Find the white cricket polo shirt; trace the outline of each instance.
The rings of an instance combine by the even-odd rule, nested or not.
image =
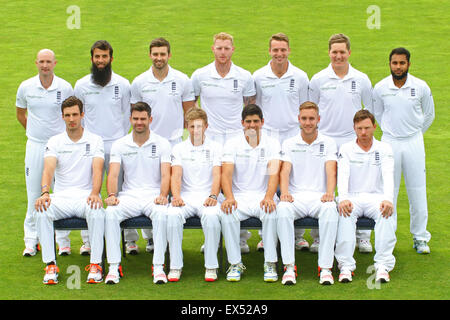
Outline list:
[[[91,79],[91,74],[87,75],[76,82],[74,89],[75,96],[79,98],[84,103],[84,124],[85,128],[96,134],[100,135],[105,142],[111,142],[120,138],[128,133],[130,126],[129,118],[130,116],[130,85],[128,80],[112,72],[111,81],[103,87],[94,83]]]
[[[354,135],[353,126],[353,118],[356,112],[362,108],[362,102],[367,110],[372,110],[372,90],[371,83],[367,75],[355,69],[350,64],[347,75],[342,79],[337,76],[330,64],[327,68],[314,75],[311,79],[309,86],[309,99],[318,105],[321,118],[319,125],[319,129],[322,134],[333,137],[342,137]]]
[[[267,65],[254,72],[253,76],[256,89],[256,104],[261,107],[264,115],[264,127],[271,130],[288,131],[299,126],[298,120],[299,106],[303,103],[308,100],[308,87],[309,81],[306,73],[293,65],[289,62],[288,68],[285,74],[279,79],[273,72],[269,61]]]
[[[306,143],[302,138],[301,133],[284,141],[282,145],[282,161],[290,162],[292,166],[289,179],[289,190],[291,194],[307,191],[326,193],[327,187],[327,178],[326,174],[325,163],[329,161],[337,161],[337,149],[336,144],[333,139],[325,136],[319,133],[315,141],[310,144]]]
[[[196,192],[207,193],[211,192],[213,177],[212,173],[215,166],[221,166],[222,152],[222,146],[206,137],[203,144],[199,146],[194,146],[189,137],[186,140],[174,146],[172,150],[172,166],[182,166],[182,175],[181,192]]]
[[[373,93],[373,104],[374,114],[378,123],[380,124],[383,133],[393,138],[399,138],[410,137],[421,131],[424,133],[430,126],[434,120],[435,114],[434,103],[430,88],[424,81],[408,74],[405,84],[400,88],[395,86],[391,75],[383,79],[375,85]]]
[[[22,82],[18,89],[16,99],[16,106],[23,109],[27,109],[27,119],[26,134],[29,140],[41,143],[46,143],[49,138],[64,131],[65,129],[65,124],[62,118],[61,105],[64,100],[73,94],[73,90],[71,84],[55,75],[49,88],[45,89],[40,82],[39,75],[33,77]]]
[[[260,193],[266,193],[269,179],[268,168],[269,161],[274,160],[281,160],[281,149],[279,140],[268,136],[262,131],[260,142],[258,146],[253,148],[249,145],[245,137],[244,132],[242,134],[230,139],[225,143],[222,160],[222,163],[234,163],[234,169],[232,179],[232,190],[234,194],[251,192]]]
[[[45,149],[44,158],[53,157],[57,158],[57,164],[55,174],[55,178],[54,193],[68,191],[73,189],[87,191],[92,189],[92,162],[94,158],[99,158],[104,159],[104,145],[101,137],[90,132],[85,128],[81,139],[75,142],[70,139],[66,131],[50,138]]]
[[[243,98],[248,97],[255,96],[256,92],[253,79],[250,72],[232,63],[229,73],[223,78],[218,74],[215,66],[215,62],[212,63],[202,68],[195,70],[191,77],[196,97],[200,96],[201,107],[208,114],[208,130],[215,134],[225,134],[230,131],[242,130],[241,119],[241,115],[243,107]]]
[[[173,140],[182,137],[184,125],[184,115],[182,102],[190,101],[194,101],[195,97],[191,81],[188,76],[181,72],[170,67],[165,79],[161,82],[153,76],[152,66],[150,69],[136,77],[131,84],[131,103],[142,101],[150,105],[152,112],[153,120],[150,126],[152,132],[154,132],[169,140]]]
[[[357,145],[356,140],[343,144],[339,150],[338,161],[338,185],[339,201],[348,199],[349,194],[367,193],[384,194],[384,199],[393,203],[394,193],[394,160],[391,146],[387,143],[379,141],[374,138],[372,147],[367,153]]]
[[[165,162],[171,164],[171,145],[166,139],[153,132],[150,133],[150,137],[140,148],[133,140],[133,134],[132,132],[113,143],[111,150],[110,163],[120,163],[123,169],[124,175],[124,182],[122,188],[122,192],[135,191],[141,191],[160,192],[161,180],[161,163]]]

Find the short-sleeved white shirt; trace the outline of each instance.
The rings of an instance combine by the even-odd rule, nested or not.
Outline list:
[[[374,138],[372,147],[367,153],[357,145],[356,140],[343,144],[339,150],[338,161],[338,185],[339,201],[347,200],[349,195],[366,194],[380,194],[384,195],[384,199],[393,203],[394,193],[394,161],[392,149],[390,144],[379,141]]]
[[[344,137],[354,135],[353,126],[353,119],[354,115],[357,111],[362,109],[362,103],[367,110],[372,110],[372,88],[371,83],[367,75],[355,69],[350,64],[347,75],[342,79],[337,76],[330,64],[327,68],[314,75],[311,79],[309,86],[309,99],[318,105],[321,118],[319,125],[319,129],[322,134],[333,137]]]
[[[266,193],[269,179],[268,164],[270,160],[281,160],[281,148],[278,139],[268,136],[262,131],[260,142],[258,146],[253,148],[249,145],[245,137],[244,132],[242,134],[228,140],[225,144],[223,152],[222,163],[234,163],[234,169],[232,179],[232,191],[234,194],[251,192],[254,193]]]
[[[213,179],[213,167],[221,166],[222,150],[222,146],[206,137],[203,144],[199,146],[194,146],[189,138],[186,140],[174,146],[172,150],[172,166],[182,166],[182,174],[181,193],[195,192],[202,193],[207,193],[211,191]]]
[[[65,125],[62,118],[61,105],[64,100],[73,94],[73,90],[71,84],[55,75],[49,88],[45,89],[40,82],[39,75],[33,77],[22,82],[18,89],[16,99],[16,106],[23,109],[27,109],[27,119],[26,134],[29,140],[41,143],[46,143],[49,138],[64,131]]]
[[[85,128],[96,134],[101,136],[105,142],[112,142],[122,137],[127,134],[130,127],[129,116],[130,118],[130,85],[128,80],[112,72],[111,81],[103,87],[94,83],[90,73],[76,82],[74,89],[75,96],[83,102],[84,108],[84,124]]]
[[[50,138],[48,141],[44,155],[44,158],[53,157],[57,159],[57,163],[55,175],[54,193],[68,192],[71,190],[81,190],[85,191],[92,190],[92,163],[94,158],[99,158],[104,159],[104,145],[101,137],[90,132],[85,128],[81,139],[75,142],[70,139],[66,131]]]
[[[241,115],[243,107],[243,98],[248,97],[255,96],[256,92],[253,79],[250,72],[232,63],[229,73],[223,78],[218,74],[215,66],[215,62],[212,63],[202,68],[195,70],[191,77],[195,95],[200,97],[200,103],[203,110],[207,113],[209,126],[208,130],[215,134],[224,134],[235,131],[242,130],[241,119]]]
[[[421,131],[424,133],[431,125],[435,116],[434,103],[430,88],[424,81],[408,74],[405,84],[400,88],[396,87],[391,76],[386,77],[375,85],[373,95],[373,111],[383,133],[393,138],[403,138],[412,136]]]
[[[273,72],[269,61],[267,65],[254,72],[253,76],[256,89],[256,104],[261,107],[265,119],[264,127],[270,130],[288,131],[299,126],[298,121],[299,106],[303,103],[308,100],[308,87],[309,81],[306,73],[289,62],[288,68],[285,74],[279,79]]]
[[[159,193],[161,184],[161,163],[171,163],[171,145],[166,139],[153,132],[150,133],[150,137],[140,148],[133,140],[133,132],[114,142],[111,149],[110,163],[120,163],[123,169],[124,175],[124,181],[122,187],[122,192],[145,191]]]
[[[336,144],[333,139],[325,136],[319,133],[315,141],[310,144],[303,141],[301,133],[284,141],[282,145],[282,160],[292,164],[289,180],[289,192],[292,194],[300,192],[308,191],[325,193],[327,186],[327,179],[325,165],[327,161],[337,161],[337,149]]]
[[[152,114],[153,120],[150,126],[152,132],[154,132],[169,140],[177,139],[183,136],[184,120],[182,103],[188,101],[194,101],[195,97],[191,81],[187,75],[169,66],[169,70],[165,79],[161,81],[154,77],[151,66],[150,69],[136,77],[131,84],[131,103],[135,103],[141,101],[146,102],[152,109]]]

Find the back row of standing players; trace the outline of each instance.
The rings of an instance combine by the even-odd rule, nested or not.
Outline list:
[[[25,165],[28,205],[24,226],[25,255],[35,255],[38,241],[33,214],[35,200],[40,196],[45,145],[50,137],[64,131],[64,123],[61,118],[60,103],[73,94],[83,102],[85,108],[84,127],[102,137],[105,145],[105,165],[107,173],[112,143],[127,134],[130,128],[130,105],[142,100],[151,106],[153,119],[151,130],[168,139],[172,146],[182,141],[184,113],[199,103],[208,116],[207,137],[223,145],[226,140],[242,132],[241,113],[243,105],[256,104],[262,108],[265,121],[263,132],[282,141],[299,134],[298,108],[304,101],[314,101],[319,107],[321,119],[319,125],[320,133],[334,139],[338,148],[344,143],[356,139],[353,127],[353,115],[364,106],[374,114],[383,132],[383,139],[393,146],[395,161],[395,207],[403,170],[410,204],[411,230],[418,253],[429,253],[428,242],[431,236],[426,227],[428,216],[425,177],[425,157],[423,134],[434,120],[434,104],[430,89],[425,82],[409,74],[410,53],[402,48],[394,49],[389,58],[391,74],[373,88],[367,75],[353,68],[348,61],[351,52],[349,38],[342,34],[333,35],[329,40],[330,65],[308,80],[307,74],[288,61],[291,51],[288,37],[280,32],[269,39],[269,53],[272,58],[268,64],[252,74],[233,64],[231,59],[234,51],[233,37],[225,33],[215,34],[212,49],[215,58],[212,63],[195,71],[190,78],[183,73],[170,67],[168,63],[171,57],[170,42],[160,37],[150,43],[149,54],[152,64],[149,70],[136,77],[132,83],[112,71],[113,49],[107,41],[96,41],[91,49],[92,72],[76,82],[74,91],[69,83],[54,74],[55,55],[51,50],[43,49],[38,53],[36,61],[38,75],[23,82],[18,89],[16,104],[17,118],[26,130],[27,138]],[[57,237],[60,253],[71,253],[68,232],[57,231]],[[371,251],[370,230],[358,233],[360,251]],[[132,230],[126,233],[127,251],[136,251],[137,231]],[[296,230],[296,247],[301,248],[310,246],[303,238],[304,230]],[[249,251],[246,242],[249,232],[241,231],[241,251]],[[87,232],[82,232],[83,242],[82,252],[89,252],[90,246]],[[317,250],[320,236],[312,231],[314,242],[310,248]],[[151,251],[151,232],[143,229],[143,235],[147,240]]]

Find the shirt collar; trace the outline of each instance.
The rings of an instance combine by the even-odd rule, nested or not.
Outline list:
[[[408,73],[407,78],[407,79],[404,85],[400,88],[398,88],[394,83],[392,74],[389,78],[389,84],[388,82],[389,89],[395,89],[397,90],[405,88],[411,87],[412,83],[411,82],[411,78]]]
[[[327,68],[327,73],[330,78],[341,80],[345,80],[352,79],[355,75],[355,70],[351,65],[349,62],[349,68],[347,74],[342,79],[338,76],[336,74],[332,67],[331,62]]]
[[[148,81],[154,83],[162,83],[172,81],[174,80],[174,77],[172,69],[169,64],[168,67],[168,72],[167,76],[162,80],[164,81],[160,81],[154,76],[153,71],[153,66],[150,67],[148,71]]]
[[[309,144],[303,140],[301,133],[301,129],[300,131],[297,135],[296,144],[301,145],[313,145],[318,144],[322,142],[323,142],[323,135],[319,132],[318,131],[318,135],[314,141],[310,144]]]
[[[137,148],[141,148],[134,142],[133,137],[133,131],[131,131],[125,138],[125,144],[131,147]],[[149,138],[141,147],[154,143],[156,141],[156,137],[154,132],[150,132],[150,136]]]
[[[274,78],[278,79],[278,77],[274,74],[272,69],[271,66],[271,61],[273,60],[270,60],[267,65],[265,72],[265,76],[266,76],[270,78]],[[287,77],[293,76],[292,65],[289,60],[288,62],[288,68],[285,73],[284,73],[280,79]]]
[[[359,153],[366,154],[374,152],[378,147],[379,141],[374,138],[376,137],[373,137],[373,140],[371,148],[367,151],[367,152],[362,149],[356,142],[357,138],[356,137],[353,141],[353,150],[355,153]]]
[[[53,77],[51,85],[46,90],[42,85],[42,84],[40,80],[39,73],[36,77],[35,82],[36,80],[36,86],[42,88],[44,90],[50,91],[58,89],[58,83],[57,76],[55,75],[53,75]]]
[[[68,135],[67,130],[64,131],[64,136],[65,142],[63,143],[71,145],[74,144],[81,144],[87,142],[88,142],[88,138],[90,134],[90,132],[85,128],[83,128],[83,133],[81,137],[78,141],[74,142],[73,139],[72,141]]]
[[[111,75],[111,79],[110,80],[104,87],[106,87],[116,85],[118,84],[118,80],[116,74],[112,71]],[[101,86],[93,82],[92,77],[92,73],[89,78],[91,85],[99,87],[101,87]]]
[[[222,78],[218,73],[215,65],[215,61],[210,64],[210,75],[212,78],[221,79],[222,79]],[[235,66],[232,61],[231,64],[230,69],[229,71],[225,77],[223,77],[223,79],[232,78],[235,78],[237,73],[236,70]]]

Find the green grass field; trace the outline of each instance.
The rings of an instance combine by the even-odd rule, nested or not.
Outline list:
[[[449,64],[450,4],[444,0],[420,1],[300,1],[239,1],[193,0],[174,2],[140,1],[42,1],[1,1],[0,22],[0,63],[2,70],[0,80],[1,165],[0,178],[0,259],[3,273],[0,279],[0,299],[10,300],[65,299],[165,299],[173,300],[196,299],[202,300],[261,299],[285,300],[292,299],[338,299],[342,300],[379,299],[419,299],[446,300],[450,298],[450,271],[449,167],[450,113],[448,109],[450,98]],[[26,209],[26,198],[24,172],[25,133],[15,117],[15,95],[20,82],[36,74],[34,63],[36,52],[43,48],[51,48],[56,52],[58,63],[54,73],[73,84],[90,70],[90,47],[95,40],[107,39],[114,48],[113,71],[131,80],[149,68],[148,45],[151,39],[162,36],[171,42],[173,56],[169,64],[190,76],[194,70],[212,61],[211,45],[213,35],[221,31],[230,32],[235,38],[234,63],[252,72],[268,63],[268,39],[273,33],[284,32],[290,37],[292,52],[290,60],[310,77],[328,65],[327,42],[330,35],[341,32],[348,35],[352,42],[351,64],[368,75],[373,85],[389,74],[388,55],[393,47],[404,46],[412,52],[410,72],[428,83],[433,93],[436,109],[436,119],[425,137],[427,157],[427,174],[429,217],[428,229],[432,235],[430,255],[422,256],[415,253],[409,231],[409,207],[405,189],[401,189],[399,197],[397,243],[395,254],[397,262],[389,284],[371,290],[371,274],[365,272],[373,262],[373,254],[365,255],[356,253],[357,269],[353,283],[345,285],[337,283],[330,287],[319,286],[317,276],[317,256],[308,252],[297,253],[296,261],[301,273],[296,286],[286,287],[278,283],[268,284],[263,282],[263,254],[254,251],[259,238],[255,229],[249,243],[253,252],[242,257],[248,270],[240,283],[228,283],[222,274],[216,283],[203,282],[203,256],[198,252],[203,238],[201,230],[186,230],[183,241],[185,266],[181,282],[157,287],[151,282],[151,254],[143,253],[146,244],[140,239],[141,254],[123,259],[126,276],[117,286],[85,285],[87,259],[77,254],[80,243],[79,232],[71,232],[73,255],[57,258],[60,269],[60,285],[48,287],[42,284],[44,266],[40,254],[32,258],[23,258],[23,221]],[[81,29],[67,29],[66,21],[71,16],[65,11],[72,3],[80,7]],[[380,8],[381,29],[368,29],[367,21],[373,13],[367,13],[367,8],[374,3]],[[73,279],[67,271],[72,264],[81,268],[80,289],[69,289]]]

